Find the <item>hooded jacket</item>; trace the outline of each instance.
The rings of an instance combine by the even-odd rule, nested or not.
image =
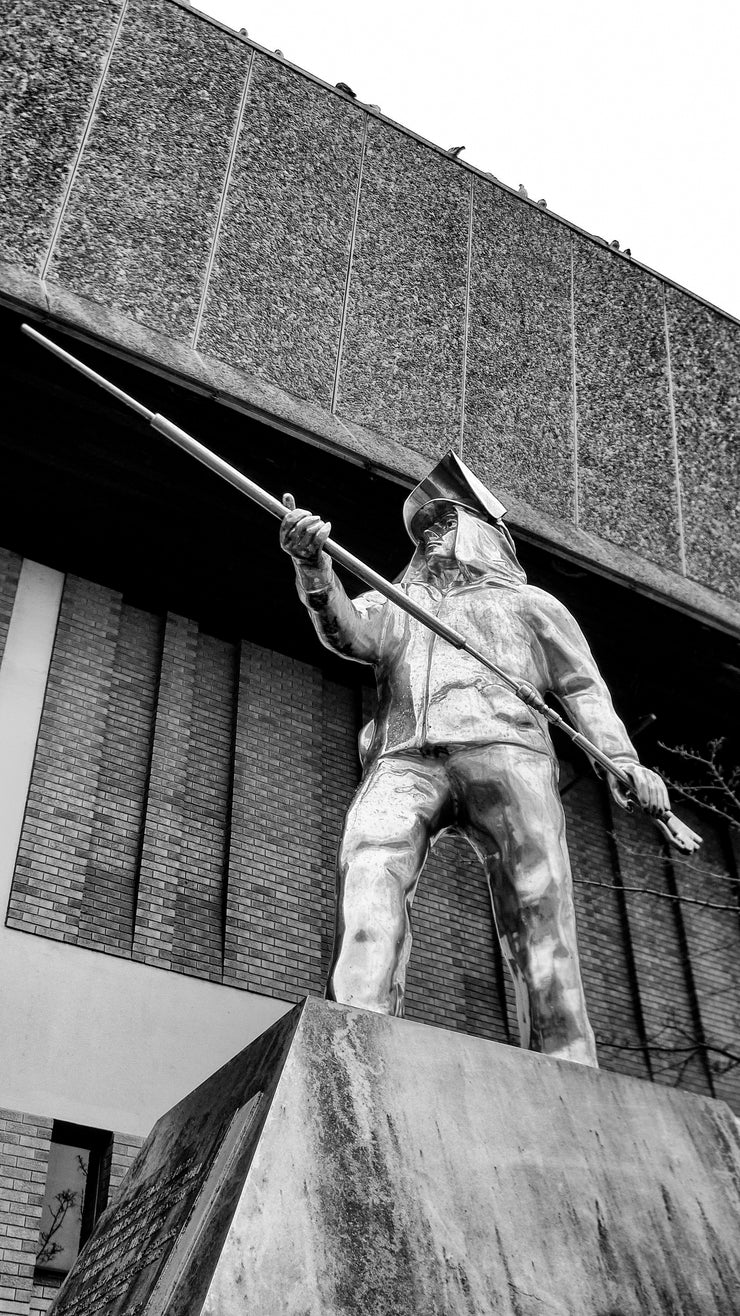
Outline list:
[[[507,743],[555,757],[547,723],[470,655],[453,647],[374,590],[350,600],[327,560],[319,571],[298,570],[298,588],[322,643],[342,657],[374,665],[378,689],[378,714],[359,739],[365,764],[385,755],[410,751]],[[623,767],[639,760],[578,624],[564,606],[547,592],[528,584],[509,533],[502,523],[485,520],[457,502],[458,526],[454,545],[459,575],[443,589],[427,567],[423,552],[417,548],[399,587],[482,650],[502,669],[559,698],[574,726]]]

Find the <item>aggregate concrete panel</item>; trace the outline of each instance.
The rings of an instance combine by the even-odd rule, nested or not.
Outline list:
[[[286,65],[255,52],[237,152],[235,156],[202,329],[198,342],[200,350],[271,380],[295,394],[326,406],[331,404],[366,115],[346,98],[328,92]]]
[[[477,178],[474,190],[470,308],[468,334],[463,457],[475,464],[478,474],[492,486],[524,495],[530,503],[553,515],[573,521],[574,481],[571,310],[571,245],[568,230],[540,210]]]
[[[117,311],[53,284],[42,284],[37,276],[17,265],[0,260],[0,301],[34,320],[42,320],[53,335],[58,332],[81,339],[84,347],[72,349],[85,356],[84,342],[106,346],[149,371],[196,390],[206,389],[219,401],[273,427],[387,472],[410,487],[421,479],[430,467],[429,458],[394,439],[353,422],[342,421],[328,410],[293,395],[253,373],[236,368],[193,350],[189,345],[140,324]],[[506,493],[510,525],[538,545],[549,545],[570,560],[586,564],[608,578],[626,582],[645,595],[661,600],[731,634],[740,634],[740,604],[731,597],[647,559],[637,548],[619,546],[532,506],[527,497]]]
[[[453,160],[438,154],[384,122],[371,118],[369,122],[340,374],[337,409],[340,416],[393,436],[434,459],[459,444],[470,208],[470,176]]]
[[[724,318],[677,289],[666,288],[674,402],[677,432],[687,575],[711,588],[738,600],[740,592],[740,325]]]
[[[574,234],[574,285],[578,443],[579,525],[618,545],[628,546],[654,562],[680,571],[678,518],[668,386],[662,287],[655,277]]]
[[[130,0],[51,263],[49,277],[64,286],[124,313],[127,317],[179,339],[188,339],[196,318],[250,52],[249,47],[176,5]]]
[[[65,187],[82,137],[108,50],[115,31],[123,0],[79,0],[65,7],[61,22],[59,5],[49,0],[37,0],[32,6],[22,0],[10,0],[3,8],[2,76],[2,126],[0,142],[3,164],[1,255],[29,269],[40,270],[50,240]]]

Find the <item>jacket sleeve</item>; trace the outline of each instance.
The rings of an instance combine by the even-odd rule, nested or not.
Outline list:
[[[297,586],[299,596],[309,611],[312,622],[323,645],[343,657],[365,663],[378,662],[387,600],[380,594],[372,590],[351,600],[333,571],[330,561],[317,570],[309,570],[296,564]]]
[[[543,606],[537,609],[537,632],[547,668],[549,688],[563,704],[572,723],[601,750],[622,766],[639,763],[639,757],[629,738],[625,726],[615,711],[609,691],[598,669],[585,637],[574,618],[560,602],[543,592],[540,596]]]

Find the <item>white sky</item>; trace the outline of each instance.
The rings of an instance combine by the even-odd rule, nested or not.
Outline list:
[[[330,83],[346,81],[362,100],[377,104],[389,117],[445,148],[465,144],[464,159],[516,188],[522,182],[534,200],[544,197],[550,208],[586,230],[630,248],[634,257],[740,318],[740,1],[734,0],[550,0],[458,0],[457,4],[415,0],[314,0],[199,0],[197,7],[235,29],[245,27],[251,38]]]

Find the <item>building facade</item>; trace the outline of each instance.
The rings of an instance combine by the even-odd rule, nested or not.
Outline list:
[[[2,446],[5,515],[0,556],[0,969],[3,1007],[0,1313],[40,1313],[155,1119],[307,993],[321,994],[333,936],[334,854],[344,811],[358,780],[356,734],[373,709],[371,672],[319,649],[270,519],[157,436],[139,419],[19,334],[26,319],[279,495],[286,489],[333,520],[336,539],[392,577],[410,555],[399,514],[407,489],[450,447],[503,499],[530,579],[560,597],[580,620],[645,762],[678,774],[682,762],[664,748],[726,738],[729,761],[737,762],[740,594],[737,566],[740,325],[733,319],[346,95],[175,0],[81,0],[59,22],[48,4],[14,5],[6,21],[5,198],[0,235],[0,312],[7,411]],[[736,834],[723,817],[676,806],[707,840],[691,864],[669,856],[647,822],[614,811],[604,785],[559,744],[588,1003],[604,1067],[726,1099],[740,1112],[740,878]],[[484,880],[472,852],[445,839],[427,866],[414,907],[415,949],[408,980],[409,1017],[514,1043],[513,1001],[498,950]]]

